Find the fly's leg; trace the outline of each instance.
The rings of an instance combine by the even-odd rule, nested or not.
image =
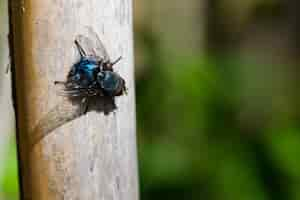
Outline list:
[[[104,70],[113,71],[113,66],[119,62],[122,58],[122,56],[121,56],[114,61],[115,62],[105,61],[103,64],[103,68]]]
[[[77,48],[81,57],[85,57],[88,55],[86,53],[77,40],[74,41]]]
[[[88,110],[88,101],[87,97],[83,97],[80,104],[80,115],[86,114]]]
[[[119,57],[113,62],[110,64],[113,66],[117,63],[122,59],[122,56]]]
[[[59,81],[54,81],[55,86],[57,84],[65,84],[67,82]]]

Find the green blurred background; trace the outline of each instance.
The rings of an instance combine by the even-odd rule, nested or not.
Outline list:
[[[300,42],[300,2],[296,0],[180,0],[135,0],[135,33],[137,126],[139,159],[140,191],[142,200],[159,199],[186,200],[295,200],[300,199],[300,110],[298,86],[300,82],[299,64]],[[0,179],[3,199],[17,199],[16,165],[14,145],[10,145],[9,155],[5,162],[5,172]]]

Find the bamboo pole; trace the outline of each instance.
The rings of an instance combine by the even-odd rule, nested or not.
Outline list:
[[[88,1],[80,0],[12,0],[10,5],[13,40],[13,47],[15,74],[15,83],[18,139],[20,159],[20,165],[22,199],[28,200],[61,199],[106,200],[110,199],[119,200],[138,200],[138,190],[135,133],[135,107],[133,69],[132,12],[132,0],[92,0]],[[45,116],[58,105],[67,100],[57,95],[53,82],[57,80],[65,80],[67,73],[78,58],[73,39],[87,27],[90,27],[99,35],[112,59],[122,56],[122,61],[115,66],[115,70],[125,79],[128,92],[126,96],[116,97],[117,109],[107,115],[102,112],[92,110],[85,115],[79,116],[57,127],[40,140],[33,148],[31,145],[33,139],[45,135],[44,130],[36,128],[41,121],[45,121]],[[70,114],[66,112],[58,115],[62,119]],[[101,100],[95,104],[102,104]]]

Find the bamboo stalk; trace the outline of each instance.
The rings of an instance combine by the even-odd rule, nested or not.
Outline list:
[[[101,0],[93,0],[89,1],[79,0],[54,1],[50,0],[12,0],[10,7],[13,38],[13,48],[15,71],[15,82],[18,138],[23,199],[37,200],[52,199],[95,199],[134,200],[138,199],[137,184],[137,170],[135,132],[135,111],[133,65],[132,16],[132,1],[116,0],[111,1]],[[41,121],[45,120],[45,116],[56,107],[67,100],[57,95],[53,82],[59,80],[64,80],[71,66],[77,61],[78,57],[74,44],[74,38],[79,34],[83,34],[84,27],[90,27],[98,34],[105,45],[112,60],[120,56],[124,57],[114,68],[125,79],[128,92],[126,96],[116,97],[117,109],[106,116],[103,112],[92,110],[85,115],[81,115],[51,130],[49,134],[37,141],[35,147],[31,145],[34,140],[45,134],[42,129],[36,128]],[[68,111],[59,113],[59,117],[63,118],[69,115]],[[95,106],[103,104],[100,99]]]

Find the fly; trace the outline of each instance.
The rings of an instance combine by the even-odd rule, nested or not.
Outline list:
[[[71,68],[68,74],[66,82],[55,81],[56,86],[58,84],[63,85],[63,89],[61,94],[70,97],[80,97],[81,99],[83,111],[86,112],[88,107],[89,98],[95,96],[106,96],[111,97],[120,96],[127,92],[126,91],[125,80],[117,73],[113,71],[113,66],[121,60],[121,56],[113,62],[112,62],[103,44],[96,33],[90,30],[90,38],[82,35],[78,35],[75,40],[75,44],[77,48],[80,55],[80,60],[75,64]]]
[[[33,131],[31,144],[32,146],[37,143],[55,129],[69,121],[70,121],[84,114],[88,111],[91,100],[96,100],[97,104],[101,106],[100,111],[104,111],[106,113],[116,108],[114,101],[114,97],[126,94],[126,90],[125,81],[118,73],[114,71],[114,65],[118,63],[121,59],[120,57],[114,61],[111,61],[106,49],[96,33],[89,28],[88,31],[88,36],[82,35],[78,35],[75,39],[75,44],[80,56],[80,58],[71,68],[65,81],[55,81],[54,83],[59,94],[68,98],[69,99],[56,106],[39,121]]]

